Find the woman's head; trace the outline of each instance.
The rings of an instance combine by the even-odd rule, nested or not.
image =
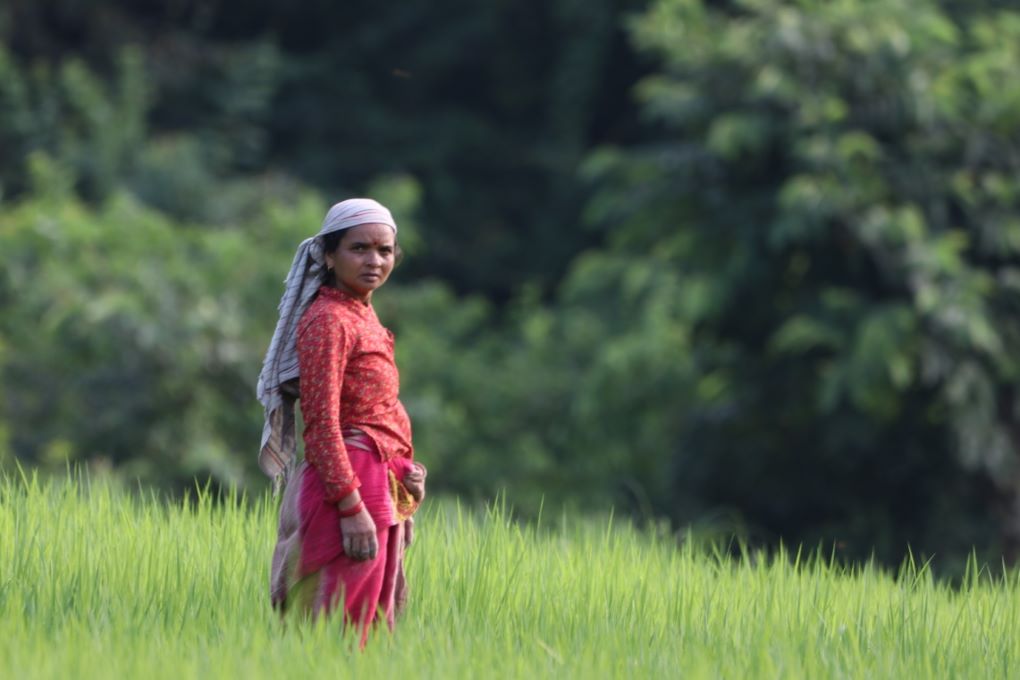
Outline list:
[[[372,199],[356,198],[346,200],[332,206],[325,217],[320,235],[326,267],[323,277],[323,283],[338,287],[367,300],[373,290],[385,282],[393,268],[403,256],[396,242],[397,227],[389,210]]]
[[[369,300],[372,292],[384,284],[401,256],[394,229],[390,225],[379,223],[368,223],[333,232],[323,237],[323,250],[326,263],[325,282],[364,300]]]

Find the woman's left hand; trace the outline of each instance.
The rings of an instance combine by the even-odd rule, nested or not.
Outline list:
[[[402,483],[414,499],[419,503],[425,498],[425,479],[427,475],[427,469],[421,464],[416,462],[413,467],[403,478]]]

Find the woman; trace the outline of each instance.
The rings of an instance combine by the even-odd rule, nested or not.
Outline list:
[[[398,374],[394,360],[392,334],[380,324],[371,305],[372,293],[386,282],[400,255],[396,240],[397,226],[388,209],[371,199],[351,199],[332,206],[318,235],[301,244],[287,279],[277,327],[260,376],[258,394],[267,411],[259,465],[278,483],[287,483],[281,507],[278,541],[272,562],[271,601],[282,612],[296,610],[312,616],[327,614],[342,605],[346,622],[362,628],[361,645],[366,642],[369,626],[381,611],[390,628],[406,594],[402,566],[403,550],[411,539],[411,516],[424,496],[425,469],[413,460],[410,421],[398,398]],[[300,397],[304,425],[305,461],[294,467],[294,399]]]

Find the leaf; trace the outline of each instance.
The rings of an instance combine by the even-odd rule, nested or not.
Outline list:
[[[772,336],[769,342],[770,350],[780,354],[801,354],[814,349],[827,349],[837,351],[844,347],[847,339],[841,330],[818,319],[803,315],[798,315],[784,322],[781,326]]]

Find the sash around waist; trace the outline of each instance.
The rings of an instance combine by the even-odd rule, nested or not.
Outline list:
[[[362,500],[379,530],[396,524],[388,474],[389,466],[384,462],[373,440],[365,433],[355,428],[345,428],[343,432],[345,445],[351,465],[361,484],[359,490]]]

